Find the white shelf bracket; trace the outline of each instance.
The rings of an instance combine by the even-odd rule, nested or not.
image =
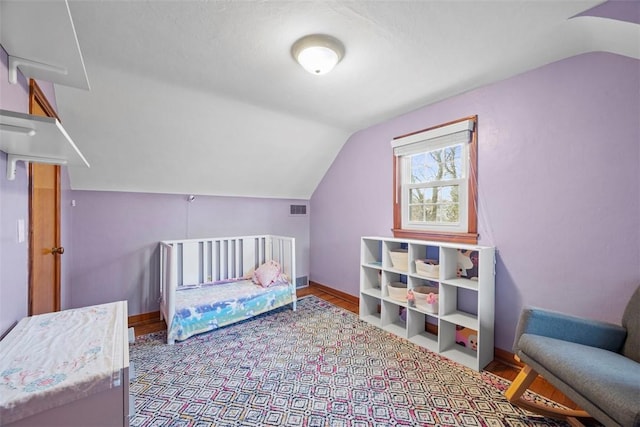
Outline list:
[[[0,123],[0,130],[4,130],[4,131],[22,134],[31,137],[35,135],[36,134],[36,130],[28,127],[11,125],[10,124]]]
[[[68,70],[65,68],[38,62],[14,56],[8,54],[8,79],[11,84],[16,84],[18,80],[18,66],[26,76],[29,76],[29,69],[35,69],[54,72],[64,75],[68,75]]]
[[[29,162],[36,163],[41,163],[57,165],[66,165],[67,161],[63,159],[48,158],[31,156],[11,154],[8,154],[7,169],[7,179],[11,181],[15,180],[17,166],[17,162],[21,161],[25,163]]]

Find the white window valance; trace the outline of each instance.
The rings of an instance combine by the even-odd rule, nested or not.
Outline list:
[[[469,142],[474,128],[474,120],[465,120],[463,121],[440,127],[397,138],[391,141],[391,145],[395,156],[402,156],[414,154],[448,146]]]

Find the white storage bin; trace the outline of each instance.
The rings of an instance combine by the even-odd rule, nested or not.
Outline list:
[[[389,253],[391,260],[392,265],[394,269],[402,271],[408,271],[408,249],[392,249]]]
[[[430,259],[426,259],[422,260],[418,259],[419,260],[415,260],[416,272],[419,275],[430,278],[439,279],[439,266],[437,260]]]
[[[390,298],[397,301],[406,302],[407,298],[407,284],[402,282],[390,282],[387,287]]]
[[[415,306],[419,309],[428,313],[438,314],[439,294],[439,290],[437,287],[425,286],[419,286],[415,288],[414,287],[413,292],[415,300]]]

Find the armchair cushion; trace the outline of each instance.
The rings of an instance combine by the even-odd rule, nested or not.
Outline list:
[[[570,397],[582,403],[588,403],[604,414],[609,414],[621,426],[635,426],[640,422],[640,366],[634,361],[620,354],[599,348],[563,340],[525,333],[518,339],[519,355],[524,362],[548,372],[547,379],[559,386],[557,380],[569,385],[574,393],[570,393]]]

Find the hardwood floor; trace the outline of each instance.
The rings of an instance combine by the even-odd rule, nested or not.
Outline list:
[[[331,293],[328,289],[321,286],[315,286],[312,284],[305,288],[298,289],[297,294],[298,298],[309,295],[314,295],[344,309],[352,312],[358,314],[359,310],[359,305]],[[578,406],[563,394],[541,377],[537,377],[530,389],[537,393],[569,408],[575,409]],[[497,359],[490,363],[485,370],[512,382],[520,371],[514,359],[513,364]],[[165,330],[166,326],[164,322],[157,319],[149,319],[128,325],[134,328],[136,336],[144,335],[150,333]]]

